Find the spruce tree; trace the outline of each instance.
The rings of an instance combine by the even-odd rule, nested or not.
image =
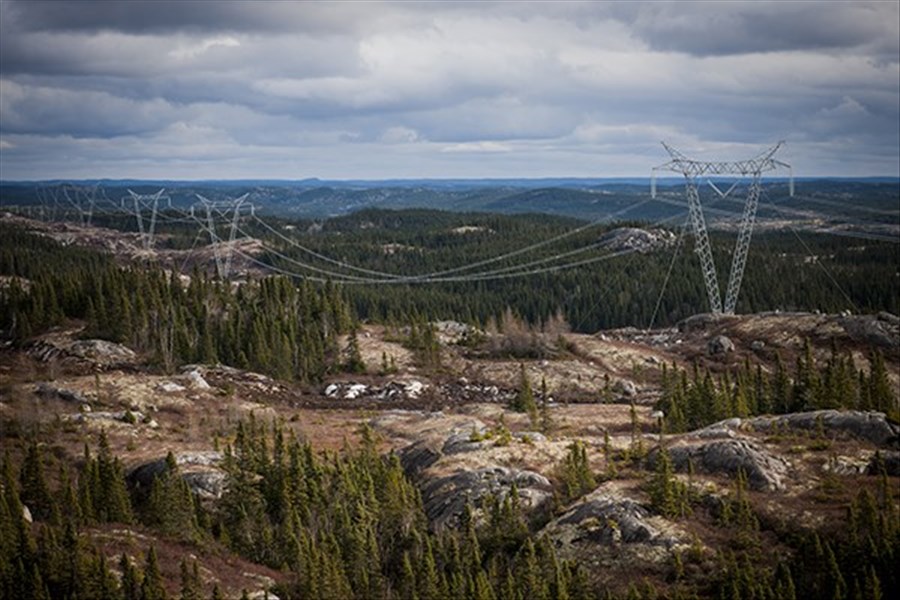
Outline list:
[[[192,560],[192,566],[189,567],[186,560],[183,557],[180,564],[180,584],[181,582],[180,600],[201,600],[202,596],[202,586],[199,574],[198,566],[196,560]]]
[[[144,576],[141,585],[141,600],[167,600],[168,596],[164,586],[164,582],[159,567],[157,555],[154,546],[150,546],[147,556],[144,571]]]
[[[350,332],[346,351],[346,360],[343,368],[350,373],[360,374],[366,372],[366,366],[360,351],[358,337],[358,325],[355,323]]]
[[[537,409],[530,381],[527,374],[524,364],[520,362],[520,371],[518,389],[517,393],[509,407],[514,411],[528,414],[533,424],[537,422]]]
[[[42,453],[36,440],[32,440],[28,445],[20,473],[21,489],[21,500],[30,510],[33,517],[38,520],[48,520],[53,513],[54,507],[53,499],[46,481]]]
[[[545,377],[542,376],[541,381],[541,396],[539,420],[540,426],[540,431],[546,435],[550,433],[554,425],[549,404],[550,400]]]
[[[656,472],[650,482],[649,492],[652,507],[662,515],[669,518],[675,517],[679,512],[677,498],[677,483],[674,477],[674,472],[668,450],[661,446],[657,456]]]

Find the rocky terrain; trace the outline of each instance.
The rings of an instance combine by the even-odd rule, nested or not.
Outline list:
[[[730,527],[735,514],[753,515],[755,544],[773,544],[769,557],[790,553],[780,539],[835,528],[860,490],[871,490],[892,508],[900,498],[900,447],[896,400],[900,391],[900,318],[892,314],[860,315],[774,312],[726,317],[700,314],[663,330],[614,329],[587,335],[564,331],[503,333],[452,321],[433,322],[438,356],[427,365],[407,342],[411,328],[363,323],[354,337],[363,366],[355,372],[330,373],[315,383],[295,383],[220,364],[176,364],[167,372],[152,358],[126,346],[88,337],[74,321],[16,345],[0,344],[0,442],[14,463],[21,459],[27,440],[37,438],[48,460],[47,475],[52,488],[61,483],[63,469],[76,472],[85,464],[84,449],[105,436],[112,454],[121,459],[130,493],[147,497],[173,460],[186,484],[203,506],[214,506],[229,487],[228,448],[237,441],[236,426],[252,418],[268,427],[277,424],[318,451],[352,451],[370,431],[380,454],[395,458],[418,491],[432,531],[462,527],[470,509],[478,527],[487,525],[501,503],[514,503],[538,539],[549,540],[560,557],[580,563],[592,582],[624,594],[630,582],[649,580],[665,594],[680,577],[702,581],[724,553],[749,544],[744,532]],[[666,430],[660,406],[665,397],[663,372],[708,373],[711,379],[730,380],[746,366],[773,378],[781,362],[791,377],[805,359],[825,369],[836,349],[849,359],[854,375],[871,372],[875,350],[883,356],[893,411],[821,409],[728,418],[672,433]],[[136,557],[153,543],[170,593],[176,594],[181,556],[196,557],[204,585],[218,585],[226,597],[261,597],[288,574],[243,559],[219,542],[191,543],[143,526],[103,524],[88,527],[85,533],[113,564],[121,554]],[[29,224],[42,234],[63,242],[111,251],[129,265],[147,258],[137,235],[64,224]],[[620,228],[603,239],[615,248],[645,251],[675,241],[666,231]],[[659,471],[671,479],[682,503],[676,510],[661,509],[654,486]],[[154,258],[166,268],[184,270],[187,251],[167,248],[163,237]],[[541,403],[539,415],[513,410],[525,377]],[[191,254],[200,267],[214,262],[209,247]],[[583,452],[579,482],[572,484],[572,458]],[[30,282],[3,279],[0,285],[27,289]],[[235,269],[252,276],[253,264],[237,262]],[[243,240],[242,252],[254,255],[253,240]],[[344,352],[352,340],[344,335],[336,343]]]
[[[732,495],[739,471],[747,478],[747,494],[760,520],[819,525],[859,487],[871,485],[883,464],[896,491],[898,471],[898,426],[880,413],[833,410],[727,420],[686,434],[661,433],[653,405],[659,397],[659,368],[663,363],[686,367],[694,361],[721,372],[750,358],[770,370],[776,350],[788,360],[800,354],[804,340],[810,340],[816,353],[826,357],[832,340],[851,350],[860,367],[868,366],[864,349],[874,344],[884,350],[895,395],[898,382],[897,319],[891,315],[849,316],[767,314],[715,319],[700,316],[671,329],[654,331],[618,330],[592,335],[565,334],[569,350],[547,360],[480,359],[445,335],[441,349],[444,368],[436,371],[417,367],[409,352],[384,327],[366,326],[360,334],[361,350],[369,371],[356,376],[335,376],[316,386],[299,386],[222,365],[185,365],[169,375],[147,367],[143,357],[122,346],[97,340],[78,340],[78,331],[57,331],[37,339],[21,350],[0,349],[0,413],[4,448],[31,430],[39,430],[55,462],[77,464],[84,444],[104,430],[114,453],[123,459],[130,487],[146,489],[163,469],[167,453],[172,452],[190,489],[203,500],[220,498],[225,480],[222,449],[232,434],[232,424],[252,414],[256,420],[279,421],[321,450],[355,445],[360,424],[370,425],[382,451],[395,453],[421,493],[427,515],[434,528],[456,527],[467,503],[480,506],[488,497],[504,499],[514,490],[520,506],[540,534],[548,536],[562,557],[577,559],[606,584],[635,571],[664,582],[674,556],[694,552],[695,567],[728,544],[704,516],[670,520],[652,510],[647,483],[665,446],[677,477],[712,514]],[[186,551],[197,555],[207,578],[235,594],[241,589],[262,590],[280,574],[244,561],[206,554],[158,540],[175,557]],[[543,378],[553,397],[547,405],[553,424],[539,433],[527,415],[509,410],[522,369],[535,384]],[[575,500],[560,495],[561,467],[574,440],[582,443],[597,485]],[[113,557],[152,532],[101,527],[89,532]],[[382,374],[376,366],[382,353],[394,358],[395,371]],[[177,560],[162,558],[163,574],[176,582]]]

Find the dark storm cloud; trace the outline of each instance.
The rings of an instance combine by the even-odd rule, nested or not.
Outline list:
[[[595,3],[166,2],[26,2],[0,0],[0,177],[69,176],[247,177],[335,177],[589,175],[642,174],[662,159],[659,139],[713,152],[755,153],[760,146],[786,137],[800,172],[896,173],[900,140],[900,89],[897,48],[900,32],[896,3]]]
[[[900,4],[889,2],[794,2],[660,2],[619,4],[612,7],[611,14],[627,23],[637,36],[652,47],[660,50],[684,52],[700,56],[806,50],[838,50],[872,45],[896,59],[900,42],[896,35],[896,24],[900,16]]]
[[[215,31],[250,32],[310,32],[321,34],[347,31],[369,18],[375,18],[378,13],[377,3],[342,3],[317,2],[313,3],[242,1],[217,2],[205,0],[131,0],[116,2],[108,0],[51,0],[31,1],[15,0],[7,17],[14,19],[17,26],[30,31],[86,32],[113,31],[132,33],[162,33],[182,31],[206,32]]]

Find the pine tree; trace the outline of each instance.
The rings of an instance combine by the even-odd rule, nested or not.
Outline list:
[[[157,554],[153,545],[149,549],[144,570],[144,576],[141,585],[141,600],[167,600],[168,596],[164,586],[163,578],[159,569]]]
[[[121,574],[121,584],[120,584],[123,600],[140,600],[141,580],[140,575],[124,553],[120,556],[119,567]]]
[[[180,579],[181,585],[180,600],[201,600],[202,596],[202,589],[198,566],[196,560],[192,560],[192,566],[188,567],[187,561],[183,558],[180,564]]]
[[[665,447],[661,447],[657,455],[657,464],[655,474],[650,482],[649,492],[652,507],[662,515],[671,518],[679,515],[677,483],[674,477],[674,472],[668,451]]]
[[[166,457],[164,471],[153,479],[145,513],[145,520],[148,524],[156,527],[165,534],[189,539],[195,536],[198,530],[197,514],[192,492],[186,481],[181,477],[177,462],[173,454],[169,452]]]
[[[545,377],[542,376],[541,381],[541,396],[539,420],[540,426],[540,431],[546,435],[550,433],[554,426],[549,404],[550,400]]]
[[[366,366],[361,355],[358,338],[358,325],[354,324],[349,335],[347,347],[345,351],[347,356],[344,367],[347,372],[359,374],[366,372]]]
[[[869,402],[874,409],[885,413],[891,418],[896,419],[900,418],[900,407],[893,393],[882,353],[877,350],[870,355],[870,371],[868,385]]]
[[[33,517],[38,520],[47,520],[52,516],[54,509],[54,502],[45,477],[42,453],[35,439],[29,443],[23,462],[20,474],[21,488],[21,500],[30,510]]]
[[[527,374],[524,364],[520,363],[520,371],[518,391],[510,406],[514,411],[528,414],[532,423],[537,423],[537,409],[530,381]]]
[[[90,475],[91,503],[98,519],[105,522],[113,522],[130,523],[132,519],[132,511],[121,465],[117,457],[112,456],[105,431],[101,431],[97,455],[93,462]]]
[[[563,499],[567,503],[594,489],[596,485],[596,480],[589,464],[585,445],[579,440],[575,440],[569,447],[569,451],[564,459],[560,475]]]

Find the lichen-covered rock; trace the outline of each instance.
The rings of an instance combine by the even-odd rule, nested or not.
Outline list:
[[[674,445],[668,449],[675,470],[685,472],[692,466],[698,471],[709,473],[718,473],[735,476],[742,470],[747,478],[750,488],[758,490],[783,490],[790,466],[786,459],[772,454],[759,444],[748,439],[721,439],[697,444],[690,443]],[[648,458],[652,469],[658,457],[658,450],[654,450]]]
[[[613,391],[627,398],[634,397],[637,393],[637,388],[633,381],[618,379],[613,386]]]
[[[216,451],[199,451],[195,452],[184,452],[175,454],[175,459],[183,479],[187,482],[193,493],[203,498],[215,499],[220,498],[224,490],[226,474],[220,467],[223,457],[221,453]],[[161,475],[166,470],[166,457],[143,464],[131,470],[127,478],[132,487],[139,491],[149,491],[155,478]]]
[[[548,535],[564,558],[586,553],[593,560],[600,558],[600,563],[631,559],[662,562],[668,559],[674,549],[687,543],[688,536],[674,524],[661,517],[652,515],[649,510],[626,490],[621,489],[616,481],[605,483],[569,508],[563,515],[552,521],[541,531],[541,535]]]
[[[105,421],[123,423],[128,425],[149,424],[149,419],[142,413],[138,411],[122,410],[124,411],[85,411],[69,415],[62,415],[62,420],[78,423],[97,422]]]
[[[35,390],[36,394],[45,398],[58,398],[64,401],[80,404],[89,404],[88,398],[76,391],[54,386],[45,382],[38,384]]]
[[[758,431],[797,429],[809,431],[823,430],[827,434],[844,434],[868,441],[879,446],[896,444],[900,435],[900,427],[888,421],[884,413],[876,412],[825,410],[814,411],[773,416],[757,417],[743,420],[743,423]]]
[[[108,367],[126,365],[133,363],[138,355],[132,350],[125,346],[104,340],[96,339],[75,341],[68,347],[68,352],[76,357],[91,361],[97,364]]]
[[[848,315],[840,317],[838,321],[850,337],[852,339],[872,345],[891,348],[900,347],[900,319],[890,313],[882,312],[876,316],[868,315],[852,316]]]
[[[709,340],[707,346],[707,351],[710,356],[718,356],[727,354],[735,350],[735,346],[731,339],[723,335],[718,335]]]
[[[420,440],[402,449],[399,453],[399,457],[402,467],[407,475],[414,478],[438,461],[442,455],[441,450],[432,446],[427,440]]]
[[[501,500],[507,496],[515,483],[521,506],[527,513],[545,507],[552,497],[552,486],[547,478],[533,471],[514,469],[498,466],[472,470],[460,470],[450,475],[424,480],[420,486],[426,514],[434,527],[456,526],[468,503],[477,508],[490,493]]]
[[[198,390],[209,390],[211,387],[201,374],[199,370],[194,370],[187,373],[186,378],[191,388]]]

